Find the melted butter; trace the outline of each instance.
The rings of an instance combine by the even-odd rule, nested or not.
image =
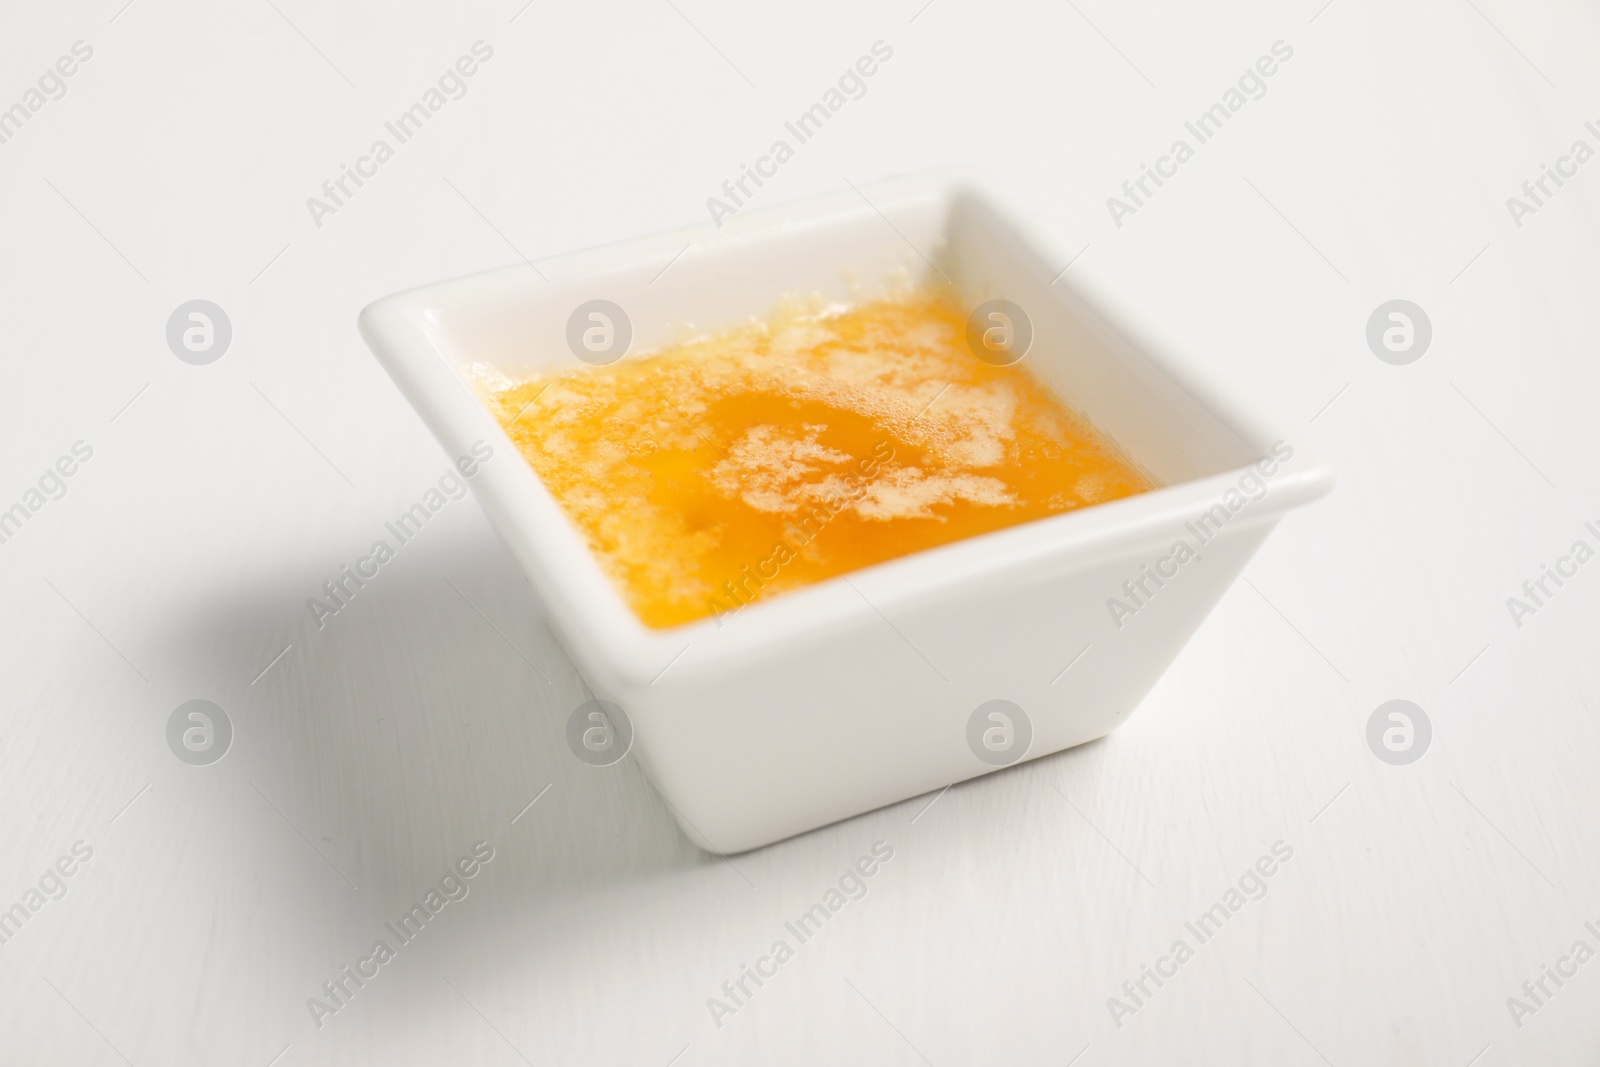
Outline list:
[[[938,293],[921,292],[840,309],[781,308],[767,319],[606,367],[502,385],[491,391],[490,404],[508,434],[577,527],[634,610],[648,626],[666,627],[739,610],[742,605],[909,553],[1148,490],[1153,484],[1119,455],[1108,440],[1024,370],[980,362],[965,347],[965,313]]]

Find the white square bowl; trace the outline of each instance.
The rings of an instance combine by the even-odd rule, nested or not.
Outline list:
[[[923,174],[739,215],[719,229],[710,224],[420,288],[379,300],[360,314],[362,335],[452,457],[486,440],[499,456],[472,479],[473,491],[530,578],[551,625],[596,695],[625,709],[634,729],[633,751],[691,839],[710,852],[735,853],[1107,734],[1139,703],[1284,512],[1329,490],[1332,471],[1228,385],[1181,339],[1138,311],[1090,268],[1033,241],[972,178]],[[632,321],[631,357],[678,338],[686,324],[713,329],[767,314],[785,294],[859,300],[938,272],[972,305],[1000,296],[1022,307],[1033,323],[1033,343],[1021,365],[1055,389],[1159,483],[1157,490],[916,553],[745,607],[730,617],[653,630],[633,613],[560,507],[473,390],[483,364],[512,376],[585,367],[567,347],[568,320],[580,303],[613,300]],[[1010,702],[1003,720],[977,710],[995,699]],[[1197,557],[1179,562],[1181,540]]]

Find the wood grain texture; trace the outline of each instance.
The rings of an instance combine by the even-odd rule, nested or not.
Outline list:
[[[0,949],[0,1064],[890,1064],[1545,1065],[1600,1059],[1600,961],[1524,993],[1580,941],[1600,951],[1600,730],[1596,727],[1600,562],[1583,564],[1518,626],[1506,602],[1600,523],[1595,421],[1600,172],[1584,166],[1516,225],[1505,203],[1591,132],[1598,16],[1579,5],[1180,5],[778,7],[471,4],[396,12],[371,3],[204,9],[140,0],[130,7],[10,9],[0,14],[1,107],[81,38],[95,55],[0,148],[1,509],[81,439],[94,454],[0,551],[0,911],[22,903],[26,918]],[[320,629],[304,605],[439,476],[447,462],[356,337],[357,309],[406,286],[681,224],[879,38],[895,57],[759,194],[764,203],[951,161],[985,165],[1061,247],[1077,248],[1305,431],[1340,471],[1336,492],[1282,524],[1137,713],[1109,738],[724,861],[690,847],[633,761],[593,769],[565,751],[564,718],[588,694],[476,504],[454,501]],[[479,38],[495,53],[454,100],[318,228],[304,203]],[[1280,39],[1294,51],[1253,99],[1118,227],[1105,203]],[[198,295],[227,309],[233,346],[210,367],[179,363],[162,336],[171,309]],[[179,762],[164,739],[172,709],[196,697],[221,705],[236,731],[227,757],[205,768]],[[1380,363],[1363,337],[1372,309],[1394,297],[1416,301],[1432,319],[1432,348],[1410,367]],[[1426,709],[1434,740],[1419,763],[1391,767],[1367,749],[1368,716],[1395,697]],[[386,931],[482,841],[494,854],[408,944]],[[894,855],[804,944],[788,929],[881,841]],[[384,937],[395,956],[319,1025],[306,1003]],[[707,1006],[784,939],[793,952],[728,1015]],[[1203,943],[1189,928],[1233,890],[1242,903]],[[79,842],[93,854],[58,880],[47,872]],[[1293,856],[1250,878],[1276,845]]]

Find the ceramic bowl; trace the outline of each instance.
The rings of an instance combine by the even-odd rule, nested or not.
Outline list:
[[[936,174],[895,179],[555,259],[426,286],[377,301],[360,314],[362,335],[452,458],[488,441],[496,454],[471,481],[474,493],[531,580],[551,627],[597,696],[623,709],[633,728],[632,751],[690,839],[709,852],[735,853],[1106,735],[1138,705],[1283,514],[1331,487],[1331,469],[1172,332],[1138,308],[1090,267],[1041,239],[971,177]],[[654,630],[640,621],[475,391],[486,366],[514,376],[586,366],[594,355],[569,344],[572,323],[600,322],[579,309],[606,300],[626,317],[594,336],[636,355],[679,338],[687,325],[707,330],[765,315],[785,294],[857,301],[923,278],[950,283],[970,307],[1001,298],[1024,310],[1034,336],[1020,365],[1057,391],[1159,483],[1157,490],[916,553],[744,607],[731,617]]]

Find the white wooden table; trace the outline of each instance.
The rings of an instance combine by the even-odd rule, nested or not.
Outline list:
[[[0,565],[0,1064],[936,1064],[1580,1064],[1600,1058],[1600,966],[1572,946],[1600,950],[1600,732],[1595,723],[1600,563],[1559,562],[1600,523],[1596,358],[1600,162],[1561,162],[1600,116],[1600,15],[1578,2],[1127,6],[1100,0],[999,11],[970,0],[758,7],[696,0],[596,6],[503,0],[457,5],[107,0],[0,10],[0,109],[1,263],[0,509],[16,504]],[[1064,246],[1077,248],[1305,429],[1340,469],[1339,489],[1280,528],[1138,713],[1111,738],[723,862],[689,847],[632,761],[597,770],[571,758],[561,728],[586,691],[542,624],[532,594],[472,501],[453,502],[320,631],[304,605],[427,488],[448,463],[357,338],[358,308],[398,288],[685,223],[881,39],[894,56],[758,194],[769,203],[891,173],[955,163],[983,166]],[[1420,361],[1390,366],[1368,349],[1367,318],[1392,298],[1424,308],[1433,338]],[[1368,749],[1368,717],[1392,698],[1422,707],[1433,735],[1420,761],[1392,766]],[[221,762],[191,766],[167,744],[174,709],[196,698],[223,708],[233,734]],[[214,363],[185,363],[167,344],[168,316],[194,298],[224,309],[232,340]],[[894,856],[804,945],[786,929],[880,841]],[[1293,54],[1202,143],[1187,129],[1280,40]],[[491,50],[403,143],[387,130],[480,40]],[[477,846],[480,859],[408,942],[388,929]],[[1127,214],[1106,206],[1183,137],[1194,152]],[[1514,618],[1507,601],[1558,563],[1569,575]],[[777,973],[730,1000],[746,965]],[[1544,164],[1570,175],[1529,198]]]

